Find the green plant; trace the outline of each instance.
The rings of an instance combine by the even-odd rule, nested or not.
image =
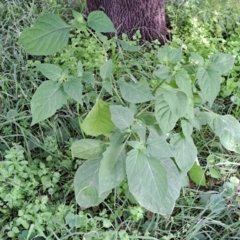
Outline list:
[[[58,15],[50,14],[39,17],[33,26],[24,30],[20,36],[19,42],[23,45],[28,53],[35,55],[50,55],[62,50],[68,43],[70,29],[93,29],[96,33],[89,30],[95,39],[111,46],[112,58],[108,57],[107,61],[102,64],[98,72],[85,72],[84,65],[80,59],[76,58],[75,72],[70,65],[61,67],[55,64],[37,63],[36,67],[48,80],[43,82],[33,96],[31,103],[32,125],[50,117],[65,104],[70,104],[75,100],[77,109],[81,106],[83,115],[78,118],[83,138],[71,144],[72,156],[85,160],[75,174],[74,185],[77,203],[84,208],[98,205],[127,177],[129,190],[134,197],[142,206],[151,211],[169,217],[172,212],[176,200],[179,196],[180,190],[188,172],[194,182],[203,186],[206,185],[204,174],[197,160],[197,150],[192,138],[194,131],[200,130],[202,125],[208,124],[213,132],[217,135],[225,148],[239,153],[240,124],[235,118],[229,115],[221,116],[211,110],[215,99],[219,93],[222,80],[221,75],[229,72],[233,66],[235,58],[230,54],[216,53],[209,58],[201,56],[195,53],[189,53],[186,58],[181,49],[176,49],[166,45],[156,52],[155,64],[145,71],[139,79],[131,74],[126,65],[122,64],[121,56],[116,54],[116,48],[120,47],[127,51],[140,51],[140,46],[133,46],[125,41],[114,38],[108,41],[99,32],[116,32],[111,22],[103,12],[91,12],[86,23],[81,14],[73,11],[74,19],[70,24],[64,22]],[[95,104],[85,111],[83,107],[87,103],[83,95],[89,93],[89,88],[95,90]],[[86,134],[94,138],[86,138]]]
[[[28,162],[25,158],[23,148],[15,143],[12,148],[5,153],[5,160],[0,162],[0,181],[1,185],[0,202],[1,208],[0,212],[6,216],[12,216],[7,223],[3,218],[3,223],[6,223],[0,227],[6,232],[9,237],[14,237],[20,233],[20,229],[28,229],[30,225],[34,222],[35,224],[40,226],[46,223],[46,219],[53,215],[53,212],[47,210],[48,195],[54,198],[58,197],[57,193],[59,189],[59,182],[60,174],[57,172],[52,173],[46,166],[45,164],[38,159]]]
[[[188,0],[180,2],[176,1],[174,3],[167,6],[167,12],[169,19],[171,28],[172,40],[171,45],[177,48],[181,47],[190,52],[198,53],[205,58],[215,53],[219,52],[228,53],[236,56],[235,65],[229,74],[225,74],[222,86],[219,95],[223,98],[237,105],[237,109],[233,116],[237,117],[239,110],[239,83],[238,81],[240,73],[239,64],[240,60],[239,56],[240,48],[238,43],[240,34],[239,21],[240,10],[239,6],[235,0],[218,1],[214,0],[203,1]]]

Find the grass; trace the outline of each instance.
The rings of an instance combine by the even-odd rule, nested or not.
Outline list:
[[[80,12],[84,11],[85,5],[84,1],[44,0],[40,1],[28,0],[3,0],[0,4],[1,13],[0,18],[0,55],[2,59],[0,66],[0,221],[0,239],[122,239],[188,239],[240,239],[240,195],[237,189],[239,174],[240,159],[239,154],[227,151],[221,146],[217,137],[213,135],[208,127],[194,133],[194,140],[199,152],[199,161],[207,177],[208,186],[204,188],[193,184],[187,185],[183,188],[172,215],[169,220],[159,215],[151,213],[136,205],[134,201],[128,194],[128,185],[124,182],[99,206],[86,210],[82,210],[76,205],[73,188],[73,177],[76,170],[82,161],[71,158],[70,146],[73,140],[82,134],[78,126],[78,115],[85,109],[79,109],[70,104],[62,109],[52,118],[31,127],[30,101],[36,89],[44,79],[41,75],[32,68],[33,61],[43,61],[43,57],[34,57],[27,55],[22,47],[18,45],[18,38],[23,29],[31,25],[39,15],[51,12],[59,14],[67,21],[71,18],[71,11],[73,7]],[[236,0],[223,1],[219,5],[214,1],[186,1],[168,1],[167,10],[172,29],[172,45],[207,55],[215,51],[223,51],[236,55],[240,53],[240,48],[236,44],[240,39],[240,10]],[[152,43],[146,46],[145,51],[135,54],[116,53],[123,63],[123,71],[126,67],[135,73],[132,77],[148,79],[147,70],[151,69],[156,59],[155,55],[156,44]],[[231,114],[238,118],[239,112],[239,104],[232,101],[231,96],[239,97],[237,85],[228,85],[229,79],[233,79],[233,83],[237,84],[240,73],[238,63],[229,76],[225,76],[221,93],[214,107],[216,112],[220,113]],[[221,175],[217,178],[213,178],[213,168]],[[211,22],[212,9],[218,13]],[[199,16],[196,25],[192,22],[193,16]],[[92,91],[88,96],[89,104],[86,108],[92,105],[91,98]],[[216,38],[214,34],[216,29],[220,30]],[[100,57],[102,52],[95,45]],[[193,34],[194,30],[198,31],[198,35]],[[93,58],[90,54],[86,59]],[[206,39],[206,45],[201,41]],[[90,39],[86,38],[86,45]],[[138,37],[133,41],[138,42]],[[226,95],[226,90],[231,93]],[[199,31],[199,23],[202,27]]]

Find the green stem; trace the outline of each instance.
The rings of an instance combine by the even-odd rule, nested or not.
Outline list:
[[[154,95],[158,88],[163,84],[165,80],[164,80],[161,82],[153,89],[152,94]],[[146,103],[143,103],[138,106],[138,110],[142,108],[142,106]]]
[[[148,109],[154,105],[154,102],[153,102],[150,104],[137,114],[136,117],[137,117],[147,110]]]
[[[116,89],[113,87],[113,88],[113,90],[117,98],[120,102],[122,106],[125,106],[125,103],[123,102]],[[113,83],[112,85],[113,86]]]
[[[154,89],[152,92],[152,94],[156,94],[155,93],[160,86],[166,81],[164,80],[158,84]]]

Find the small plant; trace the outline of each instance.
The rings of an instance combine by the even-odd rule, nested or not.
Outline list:
[[[188,53],[188,57],[184,56],[182,49],[177,49],[166,45],[155,52],[156,60],[152,66],[145,70],[141,77],[134,76],[121,59],[115,52],[118,47],[126,51],[133,52],[140,51],[141,46],[133,46],[127,42],[116,38],[108,40],[100,33],[116,32],[111,20],[102,12],[97,11],[91,13],[85,23],[81,14],[73,12],[74,20],[69,24],[65,23],[58,15],[50,14],[39,17],[33,26],[24,30],[20,36],[19,41],[25,48],[28,53],[34,55],[52,55],[64,48],[68,44],[70,30],[89,31],[101,44],[111,46],[112,57],[106,54],[106,60],[100,67],[100,71],[96,71],[96,65],[91,73],[89,67],[85,67],[86,62],[80,59],[82,56],[76,57],[74,67],[63,64],[36,63],[36,67],[48,80],[43,82],[34,95],[31,102],[32,125],[44,120],[54,115],[62,106],[74,101],[81,106],[83,115],[79,117],[82,138],[71,145],[72,156],[85,160],[75,173],[74,184],[76,201],[83,208],[99,205],[109,194],[112,190],[117,187],[127,178],[129,190],[139,204],[149,210],[163,215],[167,217],[171,215],[176,200],[179,196],[181,187],[188,173],[194,182],[203,186],[206,185],[204,174],[197,161],[197,149],[191,136],[204,125],[208,124],[213,132],[218,136],[222,144],[226,149],[240,153],[240,124],[235,118],[229,115],[222,116],[214,113],[211,109],[219,92],[222,80],[220,75],[228,73],[232,69],[235,59],[232,55],[220,53],[213,54],[210,58],[201,56],[195,53]],[[93,106],[86,101],[86,95],[91,91],[95,91]],[[137,219],[141,218],[141,213],[133,213]],[[84,105],[91,106],[84,111]],[[126,234],[122,232],[122,240]]]
[[[55,197],[55,192],[58,192],[60,175],[57,171],[53,173],[47,168],[45,164],[38,159],[33,160],[29,163],[25,158],[23,149],[20,145],[14,144],[12,148],[6,152],[4,161],[0,161],[0,181],[1,185],[0,198],[0,204],[1,208],[0,212],[6,216],[11,216],[11,220],[1,226],[3,231],[7,233],[8,237],[13,238],[20,234],[20,229],[28,229],[33,222],[38,226],[43,226],[48,218],[53,215],[53,212],[47,212],[47,203],[49,200],[48,196]],[[6,219],[2,219],[3,223],[4,223]]]

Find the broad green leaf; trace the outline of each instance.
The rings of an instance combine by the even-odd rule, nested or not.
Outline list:
[[[183,92],[170,89],[159,89],[156,94],[155,111],[155,115],[158,123],[163,133],[167,133],[173,129],[178,119],[186,114],[190,111],[189,108],[188,98],[187,97]]]
[[[168,55],[168,58],[170,62],[175,63],[180,62],[182,59],[182,50],[180,49],[173,49],[172,51],[171,49]]]
[[[211,177],[213,178],[220,179],[221,177],[221,176],[218,170],[212,167],[209,167],[209,172]]]
[[[102,84],[103,88],[111,95],[113,95],[112,85],[110,81],[106,80],[107,81],[103,81]]]
[[[84,72],[83,65],[81,61],[78,61],[77,67],[77,71],[78,77],[82,77]]]
[[[219,136],[221,144],[228,150],[240,153],[240,125],[239,121],[232,116],[230,115],[223,115],[225,116],[216,115],[211,126],[212,127],[214,132]]]
[[[133,103],[130,103],[129,106],[130,111],[131,110],[134,115],[136,115],[138,112],[137,105]]]
[[[83,23],[84,22],[84,18],[82,14],[73,10],[72,12],[75,20],[76,20],[80,23]]]
[[[111,192],[109,191],[99,197],[99,181],[98,174],[99,176],[100,159],[96,160],[88,160],[81,165],[78,169],[75,175],[74,180],[74,185],[75,195],[77,203],[82,207],[80,208],[86,208],[99,205],[108,195]]]
[[[100,75],[103,80],[105,80],[107,78],[111,77],[112,73],[113,65],[113,63],[111,59],[107,61],[100,67]]]
[[[62,72],[62,70],[59,66],[52,64],[36,64],[36,67],[44,76],[53,81],[57,81],[60,80]]]
[[[61,50],[68,42],[69,34],[71,27],[62,20],[58,15],[50,13],[39,17],[35,22],[33,26],[29,28],[24,29],[19,38],[19,44],[23,45],[27,53],[34,55],[51,55]]]
[[[169,67],[164,65],[160,65],[158,69],[153,72],[154,75],[161,79],[167,79],[169,77],[170,73],[170,69]]]
[[[106,150],[107,144],[107,143],[100,140],[90,139],[82,139],[73,143],[71,147],[72,156],[73,158],[76,157],[82,159],[87,159],[85,160],[92,159],[99,159],[102,155],[105,150]]]
[[[166,62],[168,59],[168,55],[170,51],[170,47],[167,45],[165,45],[159,49],[157,55],[158,60],[161,62]]]
[[[93,11],[88,15],[87,22],[88,26],[95,30],[96,31],[105,33],[110,32],[116,33],[116,30],[112,22],[106,14],[102,11]]]
[[[171,111],[169,105],[164,98],[164,91],[157,91],[156,95],[155,110],[155,115],[158,123],[163,133],[167,133],[173,129],[179,117],[176,113],[175,111]],[[173,101],[175,98],[175,103],[177,106],[177,101],[176,96],[172,91],[173,95]],[[164,90],[167,91],[169,90]]]
[[[195,74],[197,70],[197,66],[190,64],[185,64],[187,65],[182,65],[182,68],[186,70],[189,75]]]
[[[165,208],[164,201],[168,188],[168,184],[167,179],[166,172],[159,160],[152,157],[149,157],[140,151],[133,149],[128,154],[126,161],[126,168],[128,180],[129,189],[136,199],[142,206],[151,211],[156,213],[163,214],[164,208]]]
[[[191,123],[184,119],[182,120],[181,121],[181,126],[184,136],[187,138],[191,136],[193,132],[193,127]]]
[[[17,118],[18,113],[19,114],[17,110],[13,109],[10,109],[7,113],[7,120],[10,121],[14,119],[16,116]]]
[[[235,58],[233,55],[221,53],[216,53],[210,57],[210,67],[221,74],[224,74],[231,70],[234,64]]]
[[[210,105],[210,107],[213,103],[220,90],[221,78],[217,72],[215,70],[211,69],[204,69],[203,67],[199,67],[197,72],[197,76],[198,82],[199,85],[205,101],[208,101]]]
[[[56,110],[60,108],[65,104],[67,103],[67,96],[65,92],[63,90],[62,86],[57,83],[58,82],[49,81],[45,81],[39,86],[37,90],[34,94],[31,101],[31,112],[33,116],[32,122],[31,125],[33,125],[52,116],[56,111]]]
[[[147,142],[147,147],[148,151],[152,156],[157,158],[161,157],[162,158],[169,157],[173,157],[173,152],[170,146],[167,142],[165,137],[163,135],[159,135],[153,128],[149,128],[150,132]]]
[[[107,44],[108,40],[108,37],[100,32],[95,32],[95,34],[100,41],[104,44]]]
[[[191,137],[190,136],[186,137],[184,137],[179,134],[175,134],[171,139],[170,143],[172,147],[173,145],[174,151],[174,156],[176,163],[182,172],[185,174],[189,171],[196,160],[197,156],[197,150],[195,145]]]
[[[210,198],[210,200],[208,204],[210,210],[215,213],[220,214],[225,208],[226,210],[225,201],[221,194],[212,194]]]
[[[119,39],[117,39],[117,41],[121,46],[124,50],[131,52],[135,52],[140,50],[141,48],[141,46],[135,46],[131,45],[127,42]]]
[[[135,149],[140,149],[145,148],[145,146],[143,142],[135,141],[128,141],[128,143],[127,141],[128,145]]]
[[[178,90],[176,94],[178,99],[178,104],[177,113],[178,113],[180,117],[193,117],[193,102],[192,98],[187,97],[187,95],[183,92]]]
[[[110,143],[112,146],[116,145],[120,145],[122,144],[124,140],[124,136],[120,130],[116,129],[110,137]]]
[[[94,86],[96,82],[96,80],[94,76],[93,73],[89,72],[84,72],[82,77],[82,81],[88,84],[92,84],[90,85]]]
[[[133,126],[132,124],[131,130],[138,135],[140,141],[144,143],[145,143],[146,139],[146,126],[140,122],[135,122]]]
[[[66,224],[70,226],[71,228],[75,227],[79,227],[81,222],[81,217],[78,215],[74,215],[76,214],[69,213],[65,218],[65,220]]]
[[[187,96],[191,97],[193,96],[192,91],[192,86],[191,81],[188,74],[186,70],[182,68],[183,69],[178,70],[175,76],[176,82],[180,90],[186,94]]]
[[[69,97],[73,99],[80,104],[82,104],[82,85],[81,80],[82,79],[74,77],[76,78],[70,78],[69,81],[64,82],[63,87],[65,92]]]
[[[131,126],[134,120],[134,116],[132,112],[129,108],[117,105],[112,105],[111,107],[110,105],[111,119],[113,123],[114,123],[116,127],[122,130],[123,130]]]
[[[113,129],[114,129],[114,125],[112,121],[111,120],[111,115],[110,111],[109,106],[108,104],[101,100],[97,99],[96,103],[90,112],[84,120],[81,125],[83,131],[87,134],[93,136],[98,136],[104,134],[102,135],[108,136]]]
[[[204,64],[204,60],[203,57],[198,54],[191,52],[191,58],[194,62],[194,64],[202,66]]]
[[[149,126],[153,125],[157,122],[155,117],[153,113],[148,112],[144,112],[142,113],[138,116],[136,118],[142,121],[145,125]]]
[[[124,81],[119,81],[118,84],[119,85],[121,94],[124,100],[125,100],[132,103],[141,103],[150,101],[154,99],[153,95],[152,95],[148,84],[146,80],[140,80],[138,84],[131,83],[127,83]]]
[[[168,105],[170,109],[170,111],[175,112],[177,115],[178,105],[178,98],[176,94],[177,92],[170,90],[165,90],[163,93],[163,97],[166,102]]]
[[[167,177],[168,185],[167,192],[164,199],[163,204],[162,215],[169,217],[171,214],[174,208],[175,204],[175,202],[178,198],[180,194],[180,191],[184,183],[184,181],[186,177],[186,175],[179,171],[172,159],[168,158],[162,158],[160,155],[158,158],[163,166],[167,173]]]
[[[199,121],[201,125],[205,125],[209,123],[216,117],[215,114],[214,114],[210,112],[200,112],[196,114],[196,116]]]
[[[106,192],[111,190],[116,187],[122,182],[126,175],[126,162],[125,164],[126,159],[126,155],[125,144],[120,144],[122,145],[110,145],[104,153],[103,155],[103,159],[101,161],[99,173],[99,196],[100,196]]]
[[[189,173],[189,175],[190,177],[193,182],[201,186],[206,186],[206,182],[204,173],[202,169],[199,165],[196,164],[196,161],[190,170]]]

